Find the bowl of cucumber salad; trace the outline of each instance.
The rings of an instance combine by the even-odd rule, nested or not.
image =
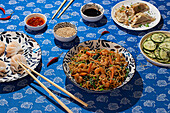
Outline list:
[[[153,64],[157,66],[161,66],[170,68],[170,32],[168,31],[154,31],[149,33],[145,35],[144,35],[139,44],[141,52],[143,55],[147,60],[148,61]]]

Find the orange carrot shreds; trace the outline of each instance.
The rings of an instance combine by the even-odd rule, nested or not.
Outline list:
[[[88,70],[88,75],[90,73],[93,62],[92,64],[91,62]]]
[[[86,54],[90,56],[92,56],[92,53],[91,53],[87,51],[86,50]]]
[[[111,72],[112,72],[110,80],[110,84],[111,83],[115,73],[115,67],[112,67]]]
[[[111,65],[113,65],[112,58],[111,60],[111,55],[109,55],[109,60]]]
[[[82,72],[81,71],[80,76],[86,76],[88,74],[84,72]]]

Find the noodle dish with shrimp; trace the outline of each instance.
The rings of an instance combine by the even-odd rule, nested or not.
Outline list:
[[[70,62],[67,64],[69,64],[69,68],[71,73],[71,77],[73,77],[78,84],[82,87],[90,90],[97,91],[110,90],[115,88],[121,85],[125,80],[128,75],[129,71],[128,67],[127,69],[128,63],[123,54],[118,52],[118,49],[116,52],[105,49],[97,49],[91,50],[87,47],[79,47],[79,52],[72,57]]]

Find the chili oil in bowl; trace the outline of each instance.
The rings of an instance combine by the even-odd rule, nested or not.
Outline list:
[[[95,22],[100,20],[100,18],[101,20],[104,14],[104,8],[100,5],[96,3],[89,3],[84,5],[83,5],[80,10],[82,18],[87,21],[91,22]]]
[[[37,31],[43,29],[46,25],[47,19],[45,15],[38,13],[33,13],[25,17],[24,21],[26,26],[29,30]]]
[[[77,27],[73,24],[69,22],[63,22],[56,24],[53,29],[53,33],[56,39],[62,42],[68,42],[74,40],[77,35]]]

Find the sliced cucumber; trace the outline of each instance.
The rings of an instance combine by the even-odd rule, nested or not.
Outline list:
[[[169,61],[169,57],[168,59],[157,59],[158,62],[165,63],[170,63]]]
[[[146,39],[147,40],[149,40],[147,41],[151,40],[151,36]]]
[[[160,49],[160,51],[159,55],[161,58],[162,59],[169,59],[168,54],[168,52],[163,49]]]
[[[164,36],[159,33],[155,33],[154,35],[153,33],[151,37],[152,41],[153,41],[157,43],[163,42],[165,38]]]
[[[150,37],[149,35],[143,43],[143,50],[147,55],[149,57],[155,59],[159,62],[163,63],[170,64],[170,36],[169,38],[166,34],[159,32],[161,33],[153,33]]]
[[[155,54],[153,53],[149,53],[148,56],[152,58],[156,58]]]
[[[159,47],[160,48],[165,48],[170,49],[170,42],[164,42],[160,44]]]
[[[163,33],[158,33],[160,34],[165,38],[169,37],[167,35]]]
[[[170,61],[167,61],[169,62],[165,62],[168,64],[170,64]],[[169,58],[169,60],[170,60],[170,59]]]
[[[143,45],[143,47],[147,50],[148,50],[152,51],[156,49],[156,45],[153,41],[149,40],[151,41],[145,41]]]
[[[157,49],[154,51],[155,56],[159,59],[161,59],[159,55],[160,51],[161,50]]]
[[[151,52],[145,49],[143,49],[144,52],[148,54],[151,53]]]
[[[167,38],[163,41],[166,42],[170,42],[170,38]]]

